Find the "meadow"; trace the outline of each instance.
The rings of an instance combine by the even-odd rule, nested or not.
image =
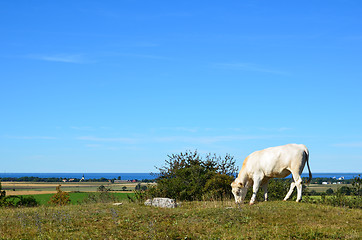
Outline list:
[[[50,198],[55,192],[55,188],[60,183],[45,183],[3,182],[2,185],[7,189],[7,193],[20,193],[33,196],[41,206],[36,207],[2,208],[0,212],[0,239],[362,239],[362,208],[337,207],[321,204],[321,196],[305,196],[305,202],[297,203],[293,201],[284,202],[280,201],[259,202],[253,206],[245,205],[237,206],[232,200],[218,201],[204,201],[182,202],[181,207],[173,209],[164,209],[144,206],[142,201],[138,202],[134,192],[137,183],[112,184],[108,183],[61,183],[62,189],[68,192],[71,200],[70,205],[64,206],[54,206],[49,203]],[[331,185],[311,184],[307,189],[322,192],[329,188],[336,189],[347,184],[337,185]],[[113,191],[108,191],[104,199],[98,190],[101,185]],[[120,206],[111,205],[114,201],[124,203]],[[125,186],[130,191],[123,191]],[[141,186],[148,186],[145,182]]]
[[[17,195],[28,195],[45,194],[56,193],[56,187],[60,185],[62,190],[66,192],[97,192],[99,187],[103,186],[113,192],[132,192],[138,184],[142,186],[152,185],[152,183],[129,183],[114,184],[106,182],[65,182],[67,183],[59,182],[48,183],[40,182],[2,182],[2,189],[6,191],[6,196]]]
[[[77,204],[81,204],[88,198],[90,193],[84,192],[70,192],[69,194],[70,200],[70,204],[77,205]],[[33,195],[24,195],[27,196],[33,196],[39,204],[40,205],[49,205],[49,201],[51,197],[54,194],[37,194]],[[127,195],[128,196],[132,198],[134,197],[134,193],[132,192],[126,192],[128,193],[122,192],[118,192],[116,193],[110,193],[114,198],[121,201],[122,200],[128,199]]]
[[[170,209],[154,208],[142,204],[123,201],[123,205],[114,207],[111,203],[103,204],[88,204],[70,205],[61,207],[43,206],[32,208],[9,208],[1,209],[0,216],[0,239],[7,239],[361,239],[362,235],[361,221],[362,210],[327,206],[304,203],[297,203],[292,201],[284,202],[280,201],[262,202],[252,206],[247,205],[237,206],[231,201],[182,202],[181,207]]]

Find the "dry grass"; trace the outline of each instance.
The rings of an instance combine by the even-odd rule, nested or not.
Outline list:
[[[13,196],[28,195],[32,195],[47,194],[51,194],[56,193],[55,189],[54,191],[40,191],[28,190],[30,191],[26,190],[22,190],[24,191],[6,191],[6,195],[9,196]]]
[[[259,203],[253,206],[244,205],[238,209],[232,201],[227,202],[195,202],[183,203],[180,208],[172,209],[164,209],[149,207],[138,204],[125,202],[122,206],[115,207],[110,204],[83,205],[60,207],[47,207],[12,209],[2,209],[0,213],[0,238],[7,239],[122,239],[361,239],[362,235],[361,222],[362,210],[291,202],[273,202]]]
[[[26,182],[1,182],[3,190],[6,190],[6,195],[10,196],[11,195],[30,195],[39,194],[56,193],[56,187],[61,184],[61,189],[66,192],[96,192],[99,186],[103,185],[104,186],[111,189],[115,192],[128,192],[134,190],[138,183],[129,183],[113,184],[106,182],[65,182],[67,183],[59,182],[50,183],[36,182],[32,183]],[[122,187],[126,187],[128,191],[123,191]],[[142,186],[148,184],[142,182]]]

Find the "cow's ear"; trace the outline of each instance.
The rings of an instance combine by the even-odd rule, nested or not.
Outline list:
[[[243,185],[240,181],[239,186],[239,187],[243,187]]]

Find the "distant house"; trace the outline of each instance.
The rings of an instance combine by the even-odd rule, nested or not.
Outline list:
[[[67,182],[67,179],[64,179],[61,181],[66,182]]]
[[[327,182],[322,182],[322,184],[326,184],[325,185],[329,183]]]
[[[71,182],[75,180],[76,179],[73,178],[69,179],[69,182]]]

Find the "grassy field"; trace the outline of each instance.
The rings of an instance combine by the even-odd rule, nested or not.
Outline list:
[[[309,192],[310,191],[315,190],[317,193],[326,192],[326,190],[330,188],[335,192],[337,191],[337,189],[342,187],[343,186],[352,187],[352,184],[309,184],[307,187]]]
[[[244,205],[239,208],[231,201],[221,202],[188,202],[182,203],[181,207],[173,209],[163,209],[151,207],[125,201],[120,207],[107,204],[71,205],[63,207],[53,207],[45,206],[33,208],[0,209],[0,239],[7,239],[155,239],[362,239],[362,209],[352,209],[302,203],[276,201],[259,203],[253,206]]]
[[[128,183],[114,184],[106,182],[73,182],[75,183],[69,182],[64,183],[56,182],[52,183],[34,182],[2,182],[2,187],[4,191],[5,189],[8,196],[13,195],[31,195],[48,193],[48,194],[52,193],[56,193],[56,187],[60,184],[62,190],[68,192],[97,192],[98,187],[102,185],[116,192],[124,192],[122,187],[126,187],[127,192],[132,192],[135,188],[138,183]],[[141,183],[141,186],[146,186],[149,184]]]
[[[69,192],[71,203],[72,205],[82,203],[82,201],[88,197],[89,193],[85,193],[83,192],[79,193],[75,193],[71,192],[70,194]],[[53,194],[37,194],[33,195],[29,195],[32,196],[38,201],[40,205],[48,205],[48,203],[52,195],[55,195]],[[127,193],[110,193],[117,198],[117,199],[122,200],[128,199],[127,196],[128,195],[133,198],[134,194],[133,192],[129,192]]]

